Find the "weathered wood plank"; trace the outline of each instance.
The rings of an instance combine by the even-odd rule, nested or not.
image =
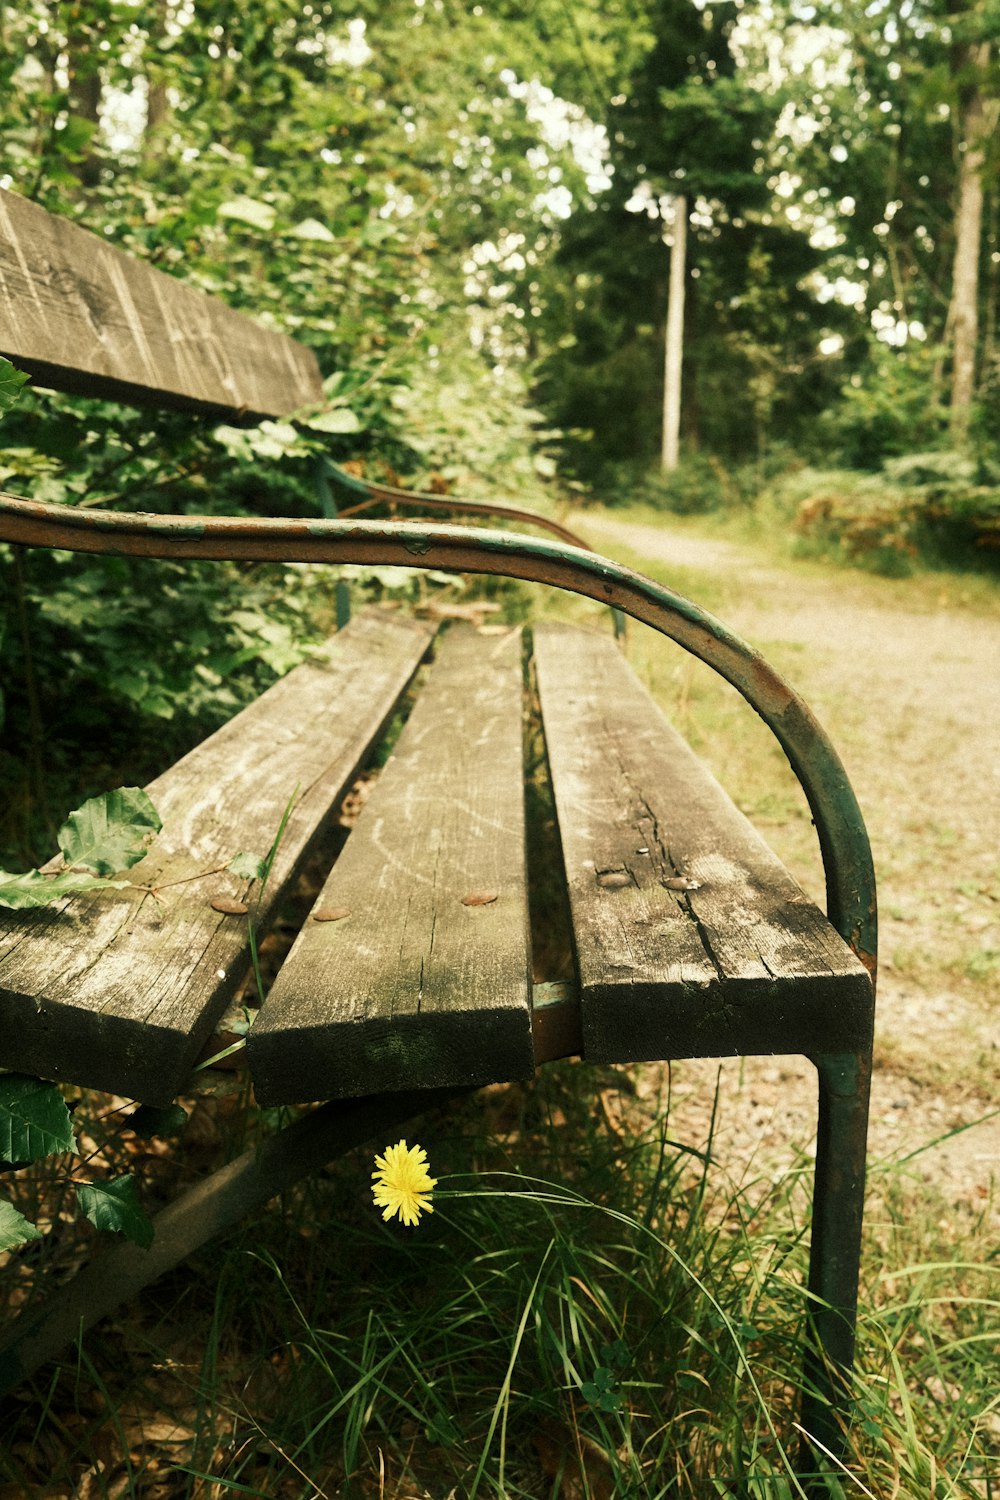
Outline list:
[[[175,1096],[214,1023],[247,971],[248,918],[216,912],[212,900],[242,895],[247,885],[221,869],[241,850],[266,856],[289,800],[297,793],[259,915],[261,931],[416,669],[432,637],[432,628],[394,616],[361,615],[329,643],[315,661],[301,665],[147,788],[165,825],[146,858],[131,871],[131,889],[91,894],[34,913],[0,915],[0,1065],[163,1104]],[[140,887],[159,888],[158,900]]]
[[[534,632],[539,691],[567,880],[580,976],[584,1055],[591,1060],[622,1061],[671,1057],[850,1051],[870,1044],[873,1000],[869,978],[855,956],[651,700],[610,637],[546,624]]]
[[[264,327],[219,301],[121,252],[96,235],[55,216],[14,193],[0,189],[0,352],[43,385],[84,394],[245,417],[279,416],[323,399],[321,379],[314,353],[283,334]]]
[[[522,751],[522,680],[520,633],[486,639],[467,627],[453,627],[443,639],[435,665],[376,788],[316,904],[315,912],[350,911],[340,920],[309,920],[292,949],[248,1038],[248,1061],[259,1101],[272,1104],[462,1083],[473,1085],[528,1076],[533,1069],[530,1017],[530,949],[525,868]]]

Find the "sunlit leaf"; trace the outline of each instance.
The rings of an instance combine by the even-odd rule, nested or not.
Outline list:
[[[129,883],[75,872],[65,872],[47,876],[36,869],[21,874],[16,874],[0,871],[0,906],[13,910],[28,910],[42,908],[63,897],[94,889],[122,889]]]
[[[227,868],[229,872],[246,879],[263,879],[266,873],[266,864],[262,858],[249,852],[240,852],[230,862]]]
[[[149,797],[140,787],[123,787],[91,799],[70,815],[58,835],[60,847],[68,865],[80,866],[99,875],[109,876],[133,866],[143,858],[153,835],[160,831],[162,823]]]
[[[265,232],[270,231],[273,227],[276,217],[274,208],[270,205],[246,196],[238,196],[221,204],[217,210],[217,217],[243,223]]]
[[[0,356],[0,413],[8,410],[15,405],[19,398],[21,389],[28,379],[27,375],[15,369],[11,362]]]
[[[305,424],[309,429],[330,434],[347,434],[356,433],[362,430],[362,424],[353,411],[345,407],[339,407],[307,419]]]
[[[293,226],[287,233],[301,240],[330,243],[335,241],[335,237],[325,225],[314,218],[308,218]]]
[[[0,1199],[0,1252],[9,1251],[26,1242],[41,1238],[41,1233],[32,1223],[22,1216],[12,1204],[5,1200]]]

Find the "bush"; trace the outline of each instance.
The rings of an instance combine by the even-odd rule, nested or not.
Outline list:
[[[892,576],[905,576],[917,561],[972,565],[994,564],[1000,555],[1000,487],[971,459],[957,453],[935,452],[908,455],[887,463],[880,475],[847,470],[804,470],[779,482],[772,494],[786,514],[791,513],[791,529],[799,539],[800,550],[838,555],[849,563]]]
[[[621,465],[612,470],[607,487],[599,497],[611,506],[617,503],[638,503],[679,515],[703,514],[746,503],[753,492],[746,485],[744,472],[728,469],[718,458],[695,455],[683,459],[676,469],[668,472],[634,464]]]

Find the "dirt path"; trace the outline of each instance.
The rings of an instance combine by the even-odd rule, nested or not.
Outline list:
[[[791,565],[780,569],[745,546],[587,514],[581,529],[604,552],[626,549],[652,560],[739,579],[724,620],[774,658],[826,724],[844,757],[868,821],[880,879],[881,966],[871,1141],[875,1158],[901,1156],[1000,1107],[1000,1047],[996,1005],[1000,995],[1000,617],[951,606],[909,608],[906,582]],[[750,1136],[768,1153],[790,1137],[803,1143],[812,1131],[813,1085],[808,1068],[784,1058],[727,1067],[727,1093],[733,1089],[739,1108],[724,1108],[724,1126],[744,1150]],[[913,1169],[1000,1222],[1000,1114],[915,1157]],[[698,1065],[690,1103],[716,1065]]]

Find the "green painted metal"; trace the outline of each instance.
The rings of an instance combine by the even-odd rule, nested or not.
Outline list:
[[[866,1169],[868,1112],[872,1061],[870,1053],[821,1055],[812,1058],[819,1077],[819,1107],[809,1277],[811,1337],[804,1369],[802,1469],[822,1467],[822,1449],[842,1455],[846,1437],[840,1417],[850,1405],[850,1375],[854,1361],[857,1303]]]

